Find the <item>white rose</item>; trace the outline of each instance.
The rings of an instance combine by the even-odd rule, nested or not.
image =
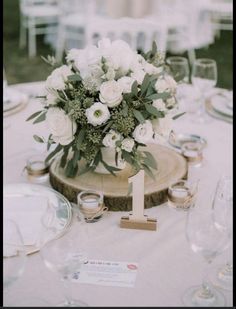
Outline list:
[[[158,100],[154,100],[152,105],[159,111],[164,111],[166,110],[166,106],[163,100],[161,99],[156,99]]]
[[[177,84],[173,78],[171,76],[167,75],[157,80],[157,82],[155,84],[155,89],[160,93],[167,91],[175,92],[174,91],[176,90]]]
[[[114,148],[116,147],[116,141],[122,140],[120,139],[122,138],[121,134],[118,133],[113,130],[110,130],[106,135],[103,140],[102,143],[103,141],[104,146]]]
[[[76,60],[80,55],[80,51],[79,49],[71,48],[73,49],[69,50],[66,56],[66,58],[67,62],[71,62]]]
[[[52,135],[52,139],[57,143],[59,143],[62,145],[66,145],[73,141],[75,132],[76,132],[77,128],[77,124],[73,121],[70,118],[63,110],[55,107],[53,107],[48,109],[46,116],[46,120],[50,131]]]
[[[102,55],[106,58],[115,70],[119,70],[123,73],[121,74],[124,75],[128,72],[130,68],[134,58],[134,54],[135,54],[127,43],[121,40],[116,40],[112,42],[106,39],[104,39],[98,43],[98,45]]]
[[[94,126],[100,125],[106,122],[110,117],[110,113],[106,105],[105,105],[100,102],[95,102],[91,107],[87,108],[85,112],[88,122]]]
[[[159,78],[155,84],[155,88],[158,93],[162,93],[168,90],[169,85],[168,84],[164,78],[160,78],[160,80]]]
[[[167,114],[164,118],[153,119],[152,122],[153,127],[155,134],[163,136],[167,138],[169,135],[171,131],[173,123],[173,119],[172,119],[171,115]]]
[[[141,124],[138,125],[135,129],[133,133],[133,136],[136,141],[140,143],[146,144],[149,140],[150,141],[153,136],[154,132],[153,131],[152,124],[150,120],[146,120],[145,123]]]
[[[119,83],[118,82],[113,80],[114,81],[109,81],[102,83],[102,84],[100,88],[100,95],[99,95],[101,102],[105,103],[108,107],[114,107],[118,105],[119,105],[123,98],[122,95],[122,89]]]
[[[46,88],[52,89],[63,90],[65,89],[65,83],[67,80],[67,78],[68,76],[73,74],[71,70],[68,66],[64,65],[54,70],[48,77],[45,84]]]
[[[110,80],[114,80],[116,74],[115,70],[111,67],[109,67],[107,73],[105,73],[102,77],[103,79]]]
[[[157,67],[147,62],[146,62],[143,67],[144,71],[150,75],[153,75],[161,73],[163,70],[163,68],[161,67]]]
[[[78,50],[77,55],[74,61],[74,64],[76,68],[80,71],[80,74],[82,78],[86,77],[86,76],[91,74],[91,67],[94,66],[98,66],[101,58],[101,55],[99,50],[96,46],[92,45],[93,46],[88,46],[87,48]]]
[[[135,79],[132,78],[127,76],[123,76],[125,77],[122,77],[119,79],[117,81],[121,87],[122,88],[122,92],[125,93],[130,93],[131,91],[132,85],[135,80]]]
[[[169,75],[167,75],[166,74],[165,79],[167,83],[169,88],[172,92],[176,90],[177,86],[177,84],[175,80]]]
[[[131,138],[126,138],[122,141],[121,148],[122,149],[128,152],[131,152],[133,148],[135,143],[133,139]]]
[[[170,108],[170,107],[174,107],[176,103],[176,101],[175,97],[172,97],[166,100],[167,105],[166,103],[166,106]]]
[[[141,85],[145,76],[145,72],[142,70],[137,70],[132,73],[131,74],[131,78],[135,79],[138,83],[140,85]]]

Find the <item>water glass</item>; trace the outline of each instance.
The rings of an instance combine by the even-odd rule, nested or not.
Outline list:
[[[201,93],[202,97],[200,107],[198,112],[196,115],[195,122],[200,123],[207,123],[209,122],[211,118],[206,114],[205,109],[205,101],[207,97],[207,93],[213,88],[214,88],[217,82],[217,65],[214,59],[201,58],[196,60],[195,61],[192,68],[191,80],[194,87],[196,87]]]

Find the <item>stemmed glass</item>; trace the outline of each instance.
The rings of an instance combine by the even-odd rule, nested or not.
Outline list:
[[[195,61],[192,68],[191,80],[193,85],[201,92],[202,97],[200,106],[199,110],[195,119],[196,122],[201,123],[207,123],[210,121],[210,117],[206,114],[205,109],[205,103],[207,92],[212,89],[216,85],[217,81],[217,65],[214,59],[201,58],[196,60]]]
[[[203,307],[220,306],[224,306],[225,302],[225,299],[222,293],[216,290],[208,281],[208,268],[216,256],[224,250],[228,244],[229,238],[228,232],[222,229],[217,228],[212,218],[212,209],[201,209],[198,205],[193,208],[191,208],[187,214],[186,227],[186,237],[193,252],[200,254],[206,263],[206,269],[204,269],[202,285],[190,287],[184,294],[182,299],[185,306],[198,306]]]
[[[18,226],[16,222],[10,219],[4,219],[3,226],[3,255],[4,259],[3,260],[3,283],[4,289],[8,289],[22,274],[24,271],[26,260],[26,255],[23,242],[22,236]]]
[[[70,290],[68,286],[73,275],[73,274],[79,270],[81,266],[86,260],[86,254],[79,249],[77,247],[75,243],[78,238],[78,231],[75,235],[73,229],[69,228],[67,233],[61,237],[57,239],[53,239],[49,241],[44,244],[40,251],[41,256],[46,266],[51,270],[59,274],[63,282],[68,295]],[[73,297],[67,295],[62,303],[59,303],[58,306],[71,307],[85,307],[89,305],[79,300],[71,298]]]
[[[230,238],[229,248],[232,249],[232,235],[233,213],[233,202],[232,178],[229,176],[222,176],[218,182],[217,185],[213,202],[212,206],[213,208],[213,219],[217,227],[224,230],[228,231]],[[221,265],[217,267],[216,276],[212,277],[213,283],[222,288],[228,290],[232,290],[233,278],[233,267],[232,260],[229,260],[225,265]]]
[[[180,109],[181,108],[185,109],[186,93],[186,87],[188,87],[189,81],[189,73],[190,75],[189,64],[187,58],[178,56],[172,56],[167,58],[166,62],[168,65],[170,69],[170,73],[178,84],[176,96],[180,105]]]

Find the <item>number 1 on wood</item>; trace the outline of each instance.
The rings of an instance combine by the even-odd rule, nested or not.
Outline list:
[[[145,220],[146,222],[146,218],[144,215],[144,170],[140,170],[137,174],[129,178],[129,183],[132,183],[132,193],[133,191],[132,198],[132,215],[130,219],[133,220]]]

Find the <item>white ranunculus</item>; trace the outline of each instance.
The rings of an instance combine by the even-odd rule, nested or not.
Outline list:
[[[54,70],[48,77],[45,84],[45,87],[51,89],[64,90],[65,88],[65,82],[67,81],[68,77],[68,76],[73,74],[71,70],[67,65],[64,65]]]
[[[154,133],[153,130],[152,124],[150,120],[146,120],[143,124],[139,124],[138,127],[137,125],[133,133],[133,136],[136,141],[140,143],[146,144],[148,142],[152,139]]]
[[[50,131],[52,135],[52,139],[57,143],[59,143],[62,145],[66,145],[73,141],[75,132],[76,132],[77,128],[77,124],[73,121],[71,119],[62,109],[55,107],[53,107],[48,109],[46,116],[46,120]]]
[[[158,100],[154,100],[152,105],[159,111],[164,111],[166,110],[166,106],[163,100],[161,99],[156,99]]]
[[[122,89],[120,85],[117,81],[113,80],[114,81],[107,81],[103,83],[102,84],[100,88],[100,93],[99,97],[101,101],[101,102],[105,103],[108,107],[114,107],[118,105],[119,105],[123,98],[122,93]]]
[[[106,105],[105,105],[100,102],[96,102],[88,108],[87,108],[85,112],[88,122],[94,126],[100,125],[106,122],[110,117],[110,113]]]
[[[120,140],[121,140],[122,137],[121,134],[118,133],[113,130],[110,130],[106,135],[103,140],[102,143],[103,141],[104,146],[114,148],[116,147],[116,142]]]
[[[133,148],[135,143],[133,139],[131,138],[126,138],[122,141],[121,148],[122,149],[128,152],[131,152]]]
[[[155,134],[163,136],[166,138],[168,137],[172,129],[173,121],[172,116],[168,114],[163,118],[153,119],[152,122],[153,127]]]
[[[145,72],[144,71],[140,69],[141,70],[137,70],[131,73],[131,78],[135,79],[139,85],[141,85],[145,76]]]
[[[136,80],[131,77],[125,76],[123,77],[122,77],[116,81],[120,84],[120,85],[122,89],[123,94],[124,93],[130,93],[131,91],[132,85],[134,82]]]

